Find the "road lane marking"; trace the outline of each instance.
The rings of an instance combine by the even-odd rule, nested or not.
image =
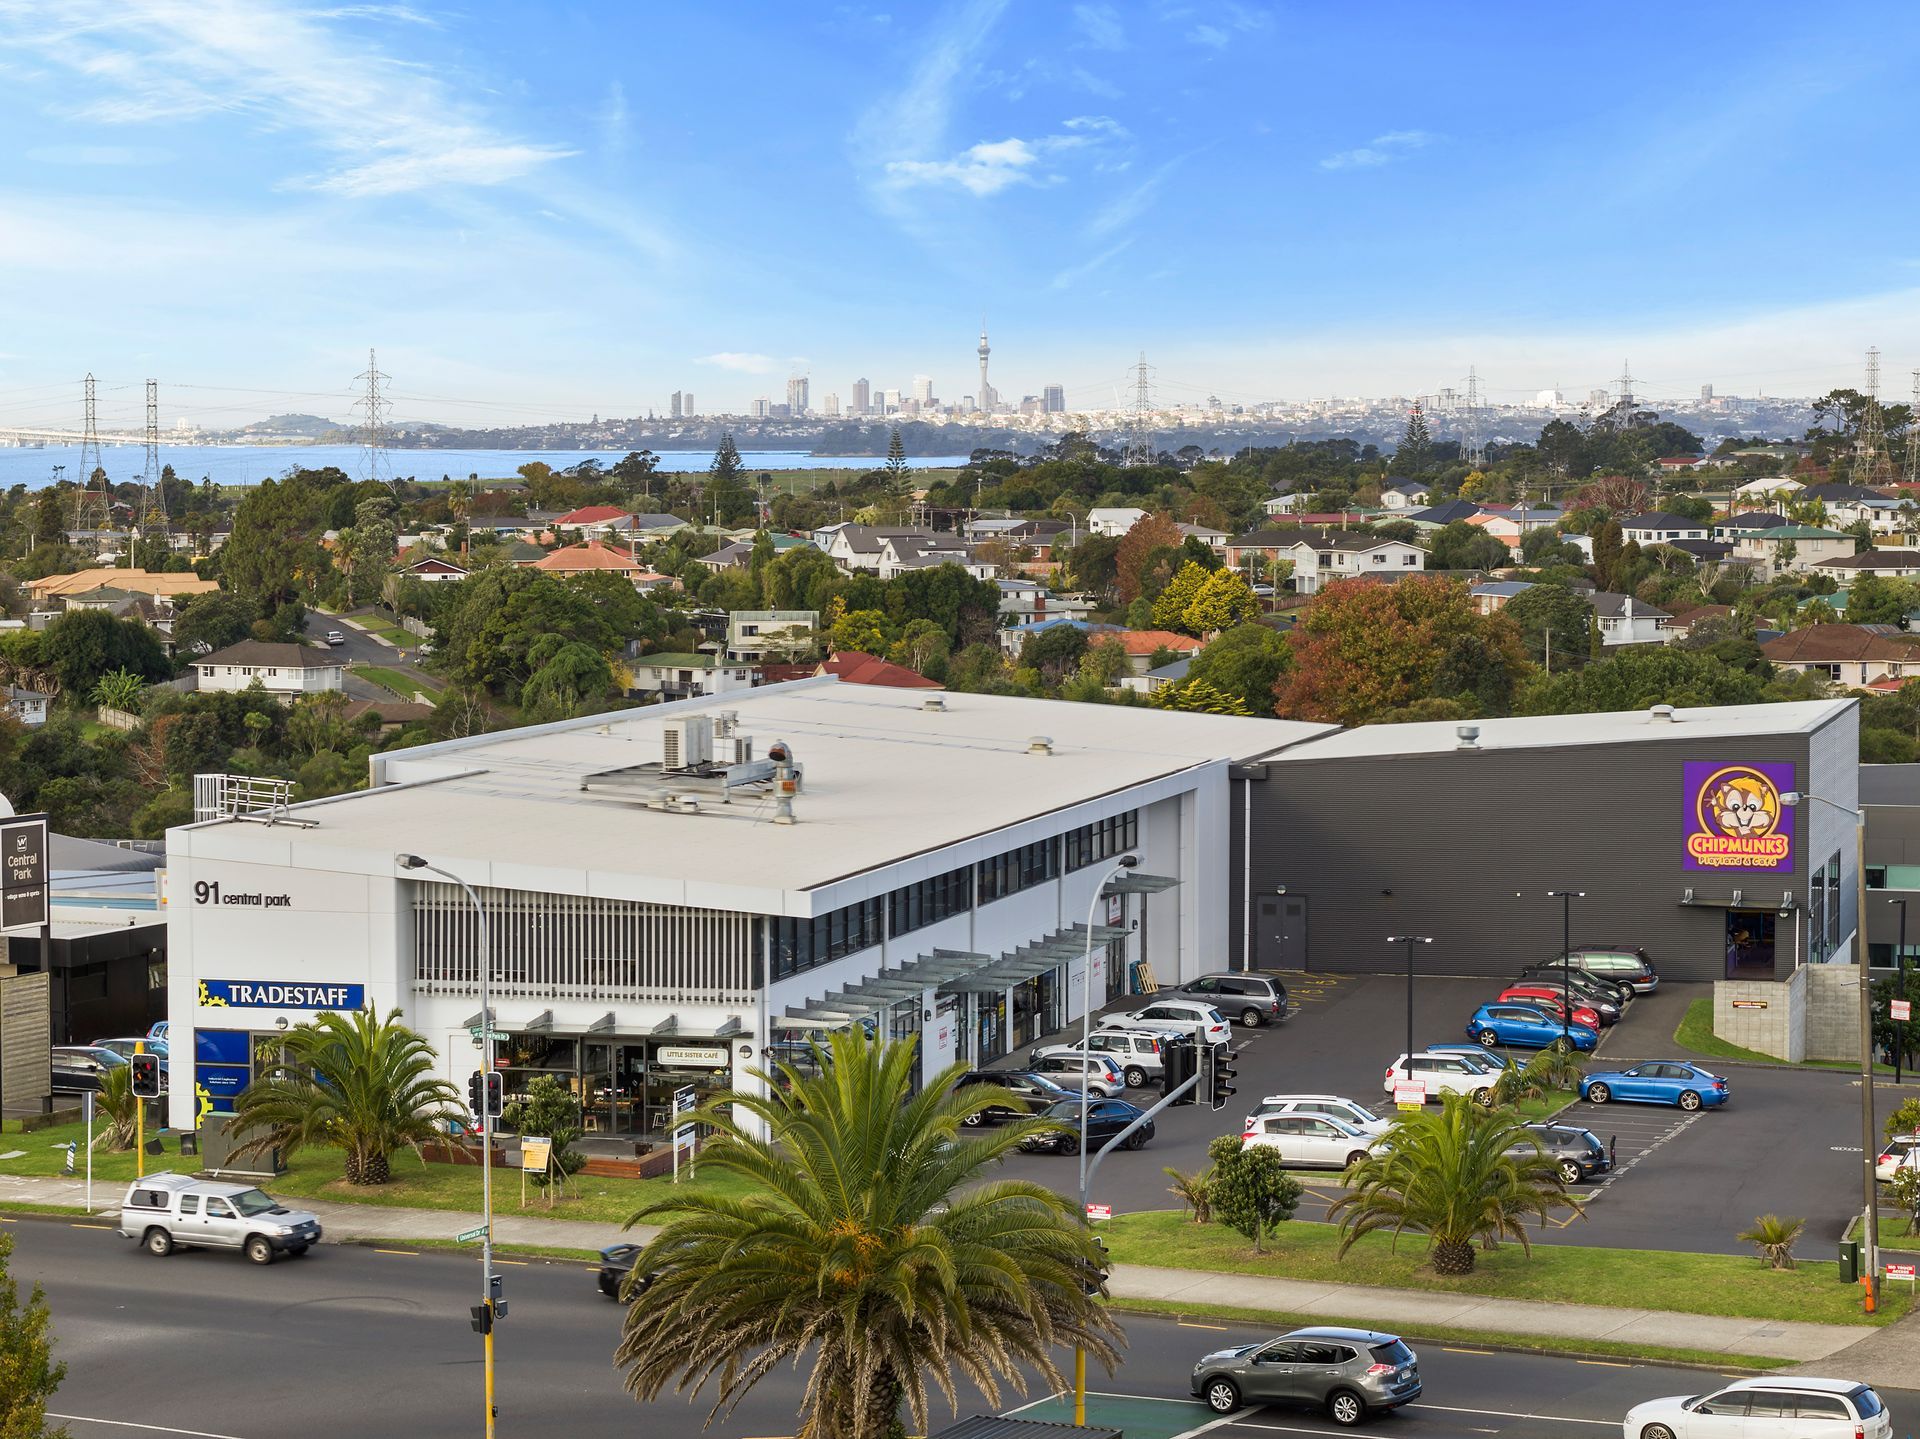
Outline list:
[[[418,1257],[418,1251],[405,1251],[381,1248],[374,1248],[372,1252],[383,1254],[411,1257]]]
[[[522,1267],[528,1267],[531,1261],[517,1261],[496,1256],[493,1261],[496,1265]]]
[[[1060,1390],[1049,1394],[1018,1407],[1004,1412],[1003,1417],[1010,1417],[1035,1408],[1065,1396],[1068,1391]]]
[[[1496,1351],[1485,1351],[1457,1348],[1451,1348],[1443,1346],[1441,1351],[1444,1352],[1491,1357]]]
[[[1176,1326],[1191,1329],[1207,1330],[1217,1332],[1230,1332],[1228,1326],[1191,1323],[1179,1319]]]
[[[1427,1410],[1493,1417],[1507,1417],[1588,1424],[1600,1427],[1619,1428],[1619,1420],[1596,1420],[1530,1412],[1499,1411],[1453,1406],[1443,1406],[1424,1404],[1410,1404],[1401,1407],[1412,1410]]]
[[[1174,1435],[1171,1439],[1195,1439],[1195,1437],[1236,1422],[1236,1415],[1229,1414]]]
[[[1612,1361],[1602,1361],[1587,1359],[1578,1359],[1574,1362],[1579,1364],[1597,1367],[1606,1367],[1629,1368],[1634,1366],[1628,1363]]]
[[[68,1414],[56,1414],[49,1411],[46,1417],[66,1423],[76,1422],[117,1427],[178,1436],[188,1436],[192,1439],[241,1439],[241,1436],[225,1435],[168,1426]]]
[[[84,1223],[71,1223],[70,1227],[85,1229],[100,1230],[110,1230],[113,1226],[100,1224]]]

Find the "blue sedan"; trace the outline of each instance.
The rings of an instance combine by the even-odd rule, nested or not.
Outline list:
[[[1467,1036],[1488,1049],[1501,1044],[1518,1047],[1546,1048],[1567,1037],[1576,1051],[1591,1051],[1598,1042],[1598,1032],[1578,1023],[1564,1029],[1560,1020],[1535,1007],[1514,1003],[1480,1005],[1467,1025]]]
[[[1621,1071],[1597,1072],[1586,1075],[1579,1084],[1580,1098],[1597,1104],[1613,1101],[1626,1101],[1675,1105],[1687,1112],[1722,1105],[1731,1097],[1727,1080],[1686,1061],[1649,1061]]]

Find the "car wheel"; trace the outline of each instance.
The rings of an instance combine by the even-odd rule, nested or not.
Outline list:
[[[1365,1403],[1357,1393],[1348,1389],[1338,1389],[1328,1396],[1327,1411],[1333,1422],[1344,1427],[1353,1427],[1364,1421],[1367,1413]]]
[[[1367,1156],[1366,1151],[1353,1151],[1346,1158],[1345,1167],[1350,1168],[1364,1160]]]
[[[245,1256],[251,1262],[257,1265],[271,1264],[275,1256],[272,1245],[264,1236],[254,1235],[247,1240],[244,1247]]]
[[[1069,1156],[1079,1154],[1080,1145],[1077,1134],[1068,1134],[1061,1137],[1058,1145],[1057,1152]]]
[[[1563,1184],[1570,1186],[1579,1182],[1582,1177],[1580,1166],[1571,1160],[1562,1160],[1558,1166],[1559,1176]]]
[[[166,1230],[157,1227],[149,1229],[144,1237],[144,1245],[148,1252],[157,1257],[166,1257],[172,1252],[175,1246],[170,1236]]]
[[[1492,1108],[1495,1103],[1495,1096],[1493,1087],[1489,1085],[1475,1091],[1473,1097],[1474,1101],[1483,1107]]]
[[[1484,1029],[1475,1036],[1476,1040],[1484,1047],[1489,1049],[1497,1047],[1499,1040],[1497,1033],[1490,1029]]]
[[[1630,984],[1619,983],[1614,985],[1615,991],[1619,996],[1623,1011],[1628,1004],[1632,1001],[1637,993]]]
[[[1681,1093],[1678,1100],[1678,1104],[1681,1109],[1687,1111],[1697,1111],[1701,1106],[1701,1096],[1693,1090],[1686,1090]]]
[[[964,1127],[981,1127],[985,1122],[985,1111],[978,1111],[966,1115],[961,1122]]]
[[[1602,1082],[1595,1082],[1588,1087],[1584,1096],[1589,1102],[1596,1104],[1604,1104],[1610,1101],[1611,1095],[1609,1086]]]
[[[1240,1392],[1234,1382],[1225,1378],[1215,1378],[1206,1385],[1205,1396],[1209,1408],[1220,1415],[1234,1413],[1241,1405]]]
[[[1143,1129],[1128,1136],[1122,1147],[1129,1151],[1137,1151],[1144,1147],[1148,1137]]]
[[[1126,1069],[1124,1075],[1126,1085],[1131,1088],[1145,1088],[1149,1081],[1149,1077],[1143,1067],[1134,1066]]]
[[[1260,1010],[1250,1007],[1243,1010],[1240,1016],[1241,1023],[1249,1028],[1259,1027],[1263,1022],[1264,1018]]]
[[[1640,1439],[1674,1439],[1674,1432],[1667,1425],[1655,1423],[1646,1426],[1641,1430]]]

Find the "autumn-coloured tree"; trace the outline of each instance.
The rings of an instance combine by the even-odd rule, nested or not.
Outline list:
[[[1294,668],[1276,683],[1277,713],[1286,718],[1356,725],[1430,697],[1469,700],[1480,714],[1504,711],[1525,663],[1516,626],[1502,615],[1478,615],[1462,582],[1435,577],[1410,577],[1391,585],[1361,580],[1335,582],[1317,596],[1293,633]]]
[[[1208,575],[1187,610],[1186,617],[1189,632],[1198,635],[1214,634],[1254,619],[1261,613],[1259,603],[1246,580],[1235,571],[1222,569]]]
[[[1574,508],[1593,507],[1603,508],[1615,515],[1631,516],[1647,511],[1650,501],[1650,492],[1646,483],[1628,476],[1615,474],[1597,477],[1575,492],[1570,501]]]
[[[1196,633],[1189,629],[1189,612],[1210,578],[1210,572],[1199,564],[1190,561],[1183,564],[1153,603],[1153,620],[1158,627],[1183,633]]]
[[[1147,560],[1156,549],[1181,547],[1185,537],[1169,514],[1159,513],[1146,516],[1136,523],[1121,540],[1115,558],[1119,594],[1123,603],[1129,603],[1141,595],[1145,587]]]

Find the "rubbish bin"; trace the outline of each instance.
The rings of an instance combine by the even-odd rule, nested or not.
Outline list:
[[[1858,1284],[1860,1277],[1861,1245],[1859,1241],[1843,1239],[1839,1242],[1837,1270],[1840,1282],[1848,1284]]]

